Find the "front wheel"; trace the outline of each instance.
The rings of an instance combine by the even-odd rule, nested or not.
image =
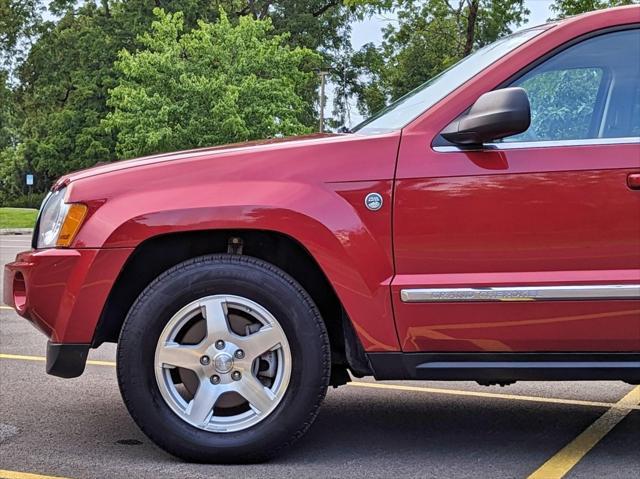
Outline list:
[[[132,417],[149,438],[168,452],[184,459],[197,462],[242,463],[263,461],[271,457],[303,435],[313,421],[327,389],[330,371],[330,358],[328,336],[318,310],[309,296],[295,280],[273,265],[251,257],[232,255],[210,255],[189,260],[168,270],[147,287],[133,305],[123,325],[118,346],[118,380],[124,401]]]

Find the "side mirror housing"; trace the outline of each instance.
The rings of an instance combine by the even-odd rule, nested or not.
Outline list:
[[[452,143],[465,146],[481,144],[524,132],[528,129],[531,121],[530,104],[525,90],[519,87],[513,87],[488,92],[480,96],[467,113],[450,124],[441,132],[441,136]]]

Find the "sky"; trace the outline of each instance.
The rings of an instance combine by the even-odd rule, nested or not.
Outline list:
[[[378,44],[382,41],[382,29],[391,22],[395,22],[396,20],[394,15],[390,13],[383,15],[377,15],[356,23],[353,25],[351,38],[353,47],[356,50],[366,43],[372,42]],[[528,18],[528,22],[522,25],[518,29],[527,28],[545,23],[552,15],[550,7],[554,0],[526,0],[525,5],[530,11]],[[363,120],[354,105],[352,105],[351,112],[351,123],[347,126],[353,126]],[[330,114],[333,99],[330,87],[328,93],[327,109],[326,113]]]

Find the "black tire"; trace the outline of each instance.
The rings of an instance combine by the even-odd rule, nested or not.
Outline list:
[[[188,461],[208,463],[252,463],[265,461],[287,448],[303,435],[313,422],[327,390],[330,373],[330,348],[326,328],[317,308],[308,294],[292,277],[273,265],[253,257],[220,254],[198,257],[179,264],[164,273],[151,283],[136,300],[129,312],[120,333],[117,356],[117,376],[124,403],[135,422],[152,441],[167,452]],[[171,410],[161,395],[154,373],[154,358],[157,341],[164,327],[175,312],[187,304],[200,298],[217,294],[231,294],[245,297],[260,304],[273,314],[285,332],[291,351],[292,367],[289,385],[278,407],[259,423],[247,429],[235,432],[214,433],[197,428],[187,423]]]

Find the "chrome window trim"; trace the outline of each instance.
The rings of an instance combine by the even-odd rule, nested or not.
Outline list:
[[[595,146],[618,145],[628,144],[633,145],[640,145],[640,137],[626,137],[622,138],[600,138],[567,140],[554,140],[505,143],[489,143],[477,148],[463,148],[455,145],[433,146],[434,151],[443,153],[456,152],[503,150],[561,147],[582,146]]]
[[[465,288],[420,288],[402,289],[400,295],[402,302],[409,303],[442,302],[449,302],[523,301],[594,300],[619,299],[640,299],[640,284],[615,285],[580,285],[546,286],[489,287]]]

